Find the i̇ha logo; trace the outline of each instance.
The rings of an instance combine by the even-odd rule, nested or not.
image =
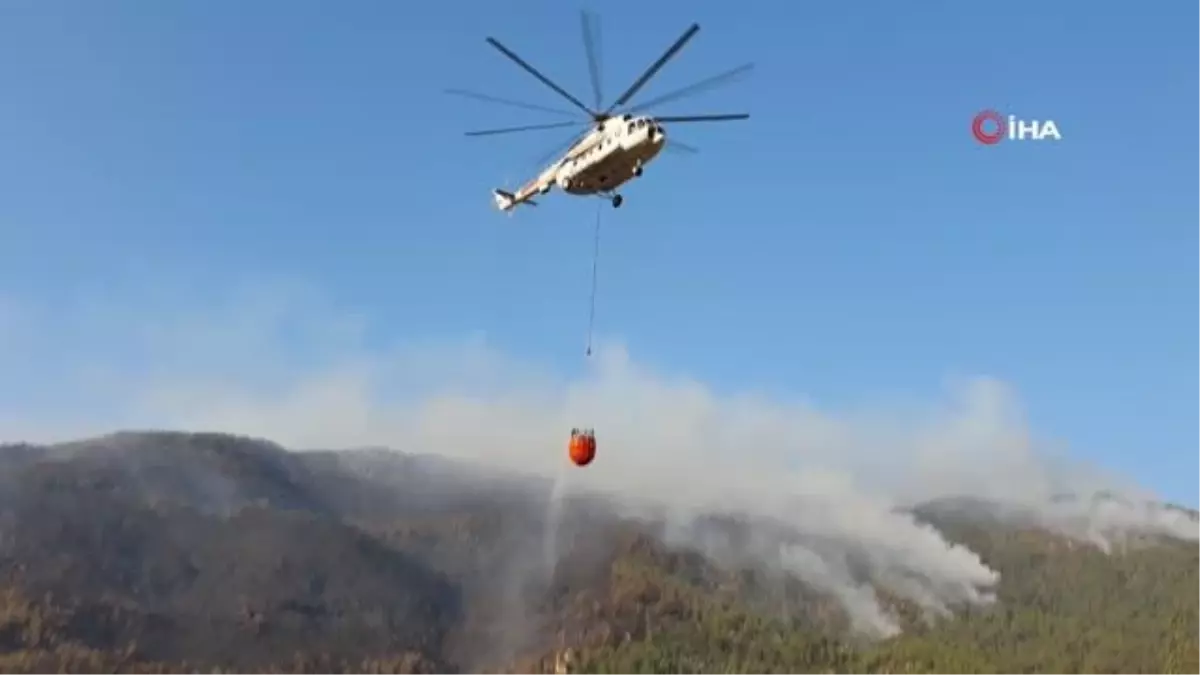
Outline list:
[[[1021,141],[1026,140],[1062,140],[1062,136],[1054,120],[1039,121],[1018,119],[1015,115],[1004,116],[994,110],[984,110],[974,117],[971,127],[972,133],[978,142],[987,145],[994,145],[1005,139]]]

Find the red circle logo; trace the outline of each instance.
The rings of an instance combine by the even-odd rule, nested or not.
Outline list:
[[[978,142],[987,145],[994,145],[1004,138],[1006,131],[1006,124],[1004,118],[997,112],[993,110],[985,110],[975,116],[971,125],[972,133]],[[984,127],[990,121],[995,128],[989,131]]]

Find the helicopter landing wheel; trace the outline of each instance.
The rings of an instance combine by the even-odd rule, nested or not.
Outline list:
[[[618,208],[622,205],[623,201],[623,197],[618,194],[612,197],[611,201],[613,208]]]
[[[643,174],[643,167],[639,164],[634,167],[633,172],[634,177],[641,177]]]

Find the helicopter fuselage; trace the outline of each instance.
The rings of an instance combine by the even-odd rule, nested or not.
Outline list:
[[[643,168],[660,153],[666,142],[665,130],[651,117],[625,115],[609,119],[598,125],[560,160],[554,170],[553,183],[568,194],[579,195],[607,194],[641,173]],[[543,191],[548,191],[550,184],[544,183]]]
[[[503,211],[510,211],[518,204],[536,204],[532,197],[548,193],[556,186],[569,194],[577,196],[602,195],[610,198],[614,206],[620,206],[623,198],[614,191],[629,180],[642,174],[643,168],[661,152],[666,142],[665,130],[653,117],[626,115],[612,117],[597,125],[567,151],[563,157],[548,167],[514,194],[498,189],[493,190],[493,198],[497,207]]]
[[[694,22],[675,43],[608,107],[602,107],[591,25],[584,12],[584,36],[596,103],[591,108],[557,85],[493,37],[486,38],[489,44],[586,114],[594,126],[569,148],[563,156],[514,193],[498,188],[492,190],[494,205],[503,212],[510,212],[519,204],[535,205],[534,196],[549,193],[556,185],[568,194],[580,196],[601,195],[610,198],[614,207],[619,207],[624,199],[615,190],[633,178],[642,175],[644,166],[654,159],[666,145],[666,136],[662,124],[726,121],[748,119],[748,114],[683,115],[655,116],[612,113],[630,102],[633,96],[701,29]],[[749,64],[635,106],[631,110],[646,110],[650,107],[715,84],[747,70]],[[574,122],[552,123],[467,132],[468,136],[481,136],[573,126]],[[459,90],[462,95],[505,104],[557,113],[561,111]],[[687,145],[677,144],[678,148],[687,150]]]

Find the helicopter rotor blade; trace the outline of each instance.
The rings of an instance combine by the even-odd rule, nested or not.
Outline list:
[[[564,154],[591,130],[588,128],[579,133],[575,134],[566,142],[557,144],[550,150],[541,155],[535,160],[530,163],[538,167],[543,167],[557,157]]]
[[[587,123],[584,122],[572,122],[563,122],[494,129],[466,132],[465,136],[484,136],[538,130],[571,127]]]
[[[667,141],[664,146],[665,150],[679,152],[686,154],[695,154],[699,152],[699,150],[693,146],[681,142],[672,138]]]
[[[494,103],[536,111],[545,112],[559,115],[575,117],[578,113],[563,109],[543,106],[510,99],[507,99],[462,89],[445,89],[444,93],[473,99],[487,102]]]
[[[700,93],[737,80],[743,75],[754,69],[754,63],[748,63],[735,68],[718,74],[629,108],[626,112],[633,114],[646,111],[656,106]]]
[[[608,109],[605,113],[609,113],[628,102],[675,54],[679,52],[682,48],[700,29],[699,24],[693,23],[676,42],[637,79]]]
[[[596,114],[576,98],[557,85],[494,38],[490,37],[485,39],[491,45],[535,77],[544,84],[569,101],[593,118]]]
[[[599,17],[586,10],[581,10],[581,26],[585,51],[594,98],[594,107],[597,111],[601,108],[603,99],[602,93],[600,63],[601,65],[600,34],[600,22]]]
[[[749,114],[718,114],[714,115],[698,115],[676,116],[655,116],[655,121],[662,123],[705,122],[714,121],[725,121],[742,120],[750,118]]]

